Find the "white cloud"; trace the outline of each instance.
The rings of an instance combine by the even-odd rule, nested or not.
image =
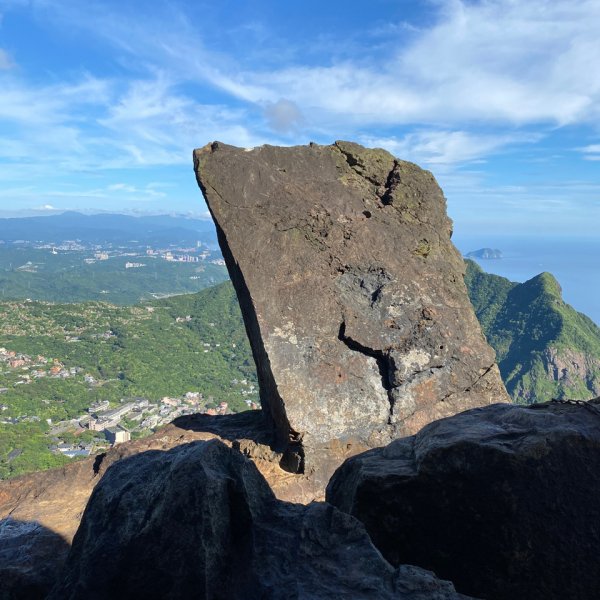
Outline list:
[[[266,68],[256,62],[252,67],[246,57],[228,56],[226,47],[205,47],[202,30],[177,5],[169,4],[171,15],[167,24],[158,14],[144,16],[122,9],[117,15],[96,4],[83,8],[70,2],[52,3],[53,13],[69,25],[100,36],[145,65],[150,64],[170,74],[176,81],[193,81],[214,87],[237,99],[266,108],[270,120],[269,108],[285,100],[303,114],[305,128],[332,132],[344,128],[415,124],[458,129],[475,122],[517,125],[547,123],[554,125],[594,122],[600,114],[600,73],[595,62],[600,53],[600,3],[596,0],[530,0],[524,3],[513,0],[488,0],[477,2],[462,0],[437,0],[438,13],[434,24],[405,36],[406,24],[399,21],[380,31],[385,51],[378,51],[377,30],[372,30],[354,60],[332,61],[324,54],[320,64],[308,65],[296,60],[291,68],[286,61],[293,39],[281,48],[282,62],[272,59]],[[278,120],[269,123],[277,130]]]
[[[11,134],[0,137],[0,159],[15,164],[6,169],[0,168],[0,178],[20,173],[29,178],[34,171],[38,177],[59,171],[63,173],[162,165],[190,164],[191,149],[216,139],[241,146],[254,146],[266,142],[265,137],[249,131],[247,112],[243,109],[235,110],[218,105],[202,104],[182,93],[163,75],[155,73],[153,78],[123,82],[116,80],[105,80],[84,76],[80,80],[47,86],[34,85],[15,78],[0,78],[3,92],[0,96],[0,126],[6,125]],[[35,160],[35,167],[29,164]]]
[[[17,78],[18,70],[0,72],[0,115],[17,133],[0,138],[0,157],[14,162],[0,168],[0,180],[23,182],[55,172],[85,171],[94,174],[101,170],[190,164],[190,149],[216,139],[244,147],[310,139],[329,141],[343,136],[389,149],[396,155],[434,168],[449,196],[482,199],[494,200],[504,195],[535,204],[531,190],[513,182],[495,191],[484,187],[480,161],[521,144],[533,144],[542,137],[527,132],[575,124],[598,126],[600,114],[600,71],[595,63],[600,53],[600,2],[596,0],[528,0],[435,0],[436,17],[419,29],[400,23],[369,31],[361,48],[357,37],[351,40],[356,53],[344,52],[344,60],[312,52],[310,63],[303,52],[305,41],[287,40],[280,53],[274,47],[266,64],[230,52],[229,46],[207,43],[204,32],[211,22],[197,24],[171,1],[168,20],[156,13],[168,4],[139,15],[123,4],[111,12],[106,3],[82,3],[66,0],[32,1],[55,26],[58,18],[68,31],[100,38],[131,79],[104,79],[87,76],[58,86],[27,84]],[[153,188],[133,185],[120,175],[108,186],[89,184],[85,197],[149,197]],[[578,149],[586,160],[599,160],[598,144]],[[335,30],[329,42],[335,46]]]
[[[128,155],[132,164],[142,165],[163,164],[187,164],[190,160],[191,149],[217,139],[225,142],[243,146],[252,146],[264,143],[265,138],[249,130],[250,120],[246,110],[229,108],[213,104],[203,104],[176,90],[176,86],[160,73],[155,79],[132,82],[124,93],[108,108],[106,116],[98,120],[99,124],[111,132],[111,136],[120,141],[122,150]]]
[[[168,73],[176,80],[202,82],[246,102],[269,108],[285,99],[303,113],[307,127],[333,129],[349,123],[358,126],[414,124],[459,128],[466,122],[489,121],[519,125],[543,122],[558,125],[595,121],[600,114],[600,71],[596,65],[600,50],[600,2],[593,0],[530,0],[521,3],[514,0],[436,0],[437,16],[432,25],[405,35],[407,23],[391,23],[378,33],[386,51],[378,52],[377,29],[371,30],[355,59],[337,63],[324,54],[319,64],[309,66],[298,60],[288,67],[289,46],[296,44],[299,57],[303,41],[286,40],[281,49],[281,63],[273,58],[265,69],[257,63],[250,67],[247,58],[227,54],[227,47],[205,46],[202,29],[175,3],[168,3],[169,21],[164,18],[165,5],[157,4],[151,14],[142,15],[125,7],[113,13],[104,5],[40,0],[33,5],[51,10],[45,16],[60,20],[66,27],[79,29],[100,37],[146,66],[151,65]],[[270,53],[276,58],[277,47]]]
[[[111,85],[109,81],[96,78],[86,75],[79,81],[73,83],[67,82],[55,85],[39,86],[29,85],[22,80],[6,76],[1,79],[2,91],[0,95],[0,121],[5,120],[10,122],[35,125],[46,123],[63,123],[74,119],[82,114],[82,110],[105,103],[111,95]]]
[[[129,184],[121,183],[115,183],[117,184],[112,184],[107,187],[107,190],[110,192],[116,191],[135,192],[136,188],[133,186]]]
[[[600,72],[595,65],[595,57],[600,56],[600,4],[596,0],[575,2],[536,0],[525,2],[504,0],[470,3],[453,0],[441,4],[445,8],[437,24],[414,38],[414,42],[407,46],[398,45],[393,58],[377,62],[343,63],[330,66],[284,68],[277,71],[246,74],[238,80],[252,80],[268,98],[282,94],[302,107],[305,114],[322,123],[337,117],[365,125],[421,123],[435,124],[489,122],[523,125],[544,122],[559,125],[594,121],[600,114]]]
[[[600,161],[600,144],[594,144],[583,147],[577,149],[582,153],[585,160],[596,161]]]
[[[422,164],[442,166],[446,165],[463,164],[475,161],[479,161],[484,157],[497,152],[512,144],[519,144],[537,141],[541,136],[530,134],[476,134],[463,131],[423,131],[408,134],[401,138],[382,138],[366,137],[361,141],[370,146],[383,147],[399,158]]]
[[[114,194],[116,193],[122,196],[125,195],[132,195],[142,200],[149,199],[163,198],[168,195],[156,188],[161,186],[154,183],[149,184],[142,188],[126,183],[115,183],[107,186],[106,190],[107,194]]]

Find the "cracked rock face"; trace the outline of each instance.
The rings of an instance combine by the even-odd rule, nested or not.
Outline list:
[[[508,400],[491,349],[484,340],[463,285],[464,262],[450,241],[451,223],[446,214],[444,197],[432,174],[381,150],[369,150],[350,142],[285,148],[265,146],[248,150],[215,142],[193,153],[197,178],[217,227],[219,241],[241,305],[258,372],[263,409],[277,431],[280,444],[298,447],[296,469],[310,468],[315,449],[332,440],[352,440],[363,446],[381,445],[397,437],[413,433],[431,421],[473,407]]]

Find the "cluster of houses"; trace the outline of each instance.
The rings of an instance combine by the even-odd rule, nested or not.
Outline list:
[[[87,413],[76,418],[51,425],[49,434],[57,438],[66,432],[71,434],[87,430],[98,432],[99,436],[94,442],[67,444],[69,443],[58,443],[50,448],[69,457],[86,456],[93,452],[104,448],[106,444],[114,445],[131,440],[131,432],[144,433],[166,424],[179,416],[201,412],[211,415],[224,415],[230,412],[228,402],[220,402],[216,407],[206,408],[203,393],[191,391],[180,397],[163,397],[159,402],[151,402],[147,399],[139,397],[121,401],[118,406],[111,408],[107,400],[95,403],[87,409]],[[252,408],[258,408],[253,402]]]
[[[30,356],[21,353],[17,353],[14,351],[8,350],[3,347],[0,350],[0,362],[3,362],[13,369],[32,364],[32,360]],[[43,356],[38,358],[44,358]]]
[[[150,248],[145,251],[148,256],[157,256],[168,262],[196,263],[205,262],[222,265],[226,264],[220,256],[214,257],[212,252],[208,249],[200,250],[202,244],[199,241],[196,248],[180,248],[176,250],[155,250]],[[175,253],[180,251],[180,254]]]
[[[31,383],[32,379],[37,379],[45,377],[58,378],[65,379],[77,375],[82,372],[82,368],[78,367],[67,368],[57,359],[49,359],[41,355],[33,357],[23,353],[19,353],[2,347],[0,350],[0,363],[4,363],[8,368],[13,370],[20,369],[19,378],[14,385],[23,385]]]

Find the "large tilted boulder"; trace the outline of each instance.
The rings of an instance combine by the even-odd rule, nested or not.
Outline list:
[[[586,406],[553,403],[529,407],[498,405],[475,409],[431,424],[416,435],[349,459],[333,476],[327,490],[327,501],[362,520],[376,546],[392,564],[410,563],[435,571],[438,576],[452,580],[459,591],[491,600],[592,600],[600,597],[600,402]]]
[[[215,222],[221,248],[239,299],[257,367],[263,409],[278,434],[279,444],[292,450],[287,464],[290,470],[313,469],[329,454],[322,449],[336,439],[363,447],[382,445],[397,437],[413,433],[431,421],[473,407],[508,400],[495,363],[494,352],[485,342],[469,301],[463,281],[464,263],[450,240],[451,222],[446,214],[444,197],[432,174],[383,150],[369,150],[349,141],[323,146],[237,148],[216,142],[194,152],[196,176]]]
[[[268,485],[250,460],[216,440],[186,444],[166,452],[150,451],[115,463],[97,486],[87,507],[67,561],[64,579],[50,595],[51,600],[110,598],[245,600],[391,599],[422,600],[447,600],[461,598],[450,583],[438,580],[433,574],[415,567],[394,568],[382,558],[357,520],[325,503],[314,503],[308,506],[289,504],[276,500]]]

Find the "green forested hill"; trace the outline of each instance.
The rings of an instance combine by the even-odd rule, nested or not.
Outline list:
[[[131,307],[98,302],[60,304],[38,301],[0,301],[0,478],[53,466],[71,460],[49,451],[53,438],[48,432],[56,423],[81,416],[92,403],[107,400],[116,407],[122,398],[143,397],[158,404],[162,396],[178,397],[191,391],[203,394],[202,407],[211,409],[224,400],[233,411],[245,410],[249,401],[259,402],[255,369],[235,293],[230,281],[197,293],[144,302]],[[544,401],[554,397],[588,398],[600,394],[600,330],[592,321],[562,301],[559,283],[546,272],[520,285],[501,277],[484,273],[474,262],[467,261],[466,281],[472,303],[490,344],[495,348],[503,379],[512,398],[518,402]],[[93,437],[87,430],[80,436],[81,440]]]
[[[553,397],[583,399],[600,395],[600,330],[593,321],[564,302],[560,286],[551,274],[543,273],[521,284],[512,282],[505,278],[485,273],[475,262],[468,260],[465,280],[474,309],[489,343],[496,351],[501,374],[510,395],[518,402],[546,401]]]
[[[32,301],[0,302],[0,346],[6,351],[0,364],[0,422],[0,467],[0,478],[58,463],[65,460],[48,452],[48,418],[54,423],[79,416],[95,401],[108,400],[115,405],[121,398],[144,397],[154,402],[165,396],[180,396],[190,391],[202,392],[207,408],[226,400],[233,411],[245,410],[249,400],[258,402],[255,369],[236,297],[230,283],[226,282],[193,295],[178,296],[129,307],[120,307],[104,303],[58,304]],[[10,362],[25,356],[26,364],[13,367]],[[20,455],[8,458],[16,449]],[[51,374],[51,368],[61,373]]]

